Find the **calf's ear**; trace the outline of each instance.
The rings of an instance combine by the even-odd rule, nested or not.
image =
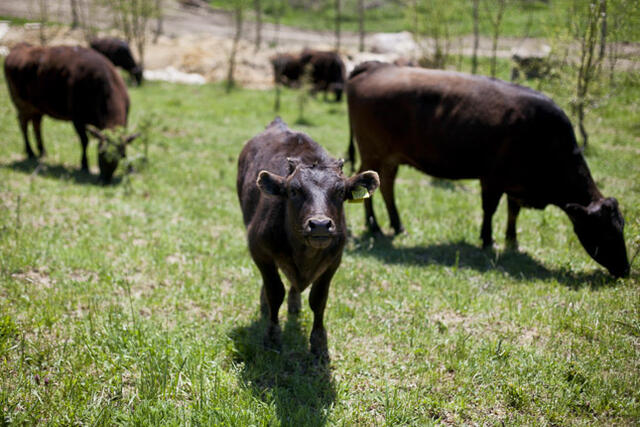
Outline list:
[[[286,196],[286,190],[284,181],[283,177],[273,174],[264,170],[259,173],[256,183],[258,187],[263,193],[276,196]]]
[[[127,145],[134,141],[137,138],[142,134],[139,132],[134,134],[133,134],[126,137],[125,136],[124,143]]]
[[[296,168],[301,162],[299,158],[287,157],[286,159],[288,163],[288,169],[289,167],[288,173],[289,175],[293,173],[294,172]]]
[[[99,129],[92,125],[87,125],[86,128],[89,134],[95,137],[100,140],[105,140],[106,138],[105,136]]]
[[[357,198],[359,193],[358,188],[365,188],[369,195],[374,192],[379,187],[380,183],[378,174],[374,171],[369,170],[356,175],[347,179],[346,188],[346,200],[352,200]]]

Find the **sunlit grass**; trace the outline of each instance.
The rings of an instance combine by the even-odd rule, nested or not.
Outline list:
[[[79,173],[80,145],[70,124],[46,119],[43,127],[48,155],[40,168],[24,160],[22,141],[4,81],[0,83],[0,272],[0,419],[11,423],[96,424],[305,425],[422,425],[435,423],[522,424],[633,424],[639,419],[640,395],[640,294],[636,259],[630,280],[614,280],[583,251],[565,214],[555,208],[523,211],[519,223],[520,253],[481,251],[479,237],[481,210],[477,181],[442,182],[403,167],[396,184],[398,205],[408,233],[386,243],[373,241],[365,233],[361,205],[345,205],[352,237],[331,288],[326,316],[331,362],[327,367],[316,364],[307,349],[312,316],[306,302],[297,320],[282,310],[283,346],[279,353],[264,350],[258,304],[260,277],[248,254],[235,188],[236,160],[244,142],[274,118],[272,91],[237,90],[228,96],[218,84],[198,87],[151,83],[132,90],[131,126],[156,116],[151,132],[148,164],[111,187],[96,185],[95,141],[90,144],[91,177]],[[589,114],[592,145],[587,161],[604,194],[618,197],[626,220],[626,234],[631,256],[640,243],[640,132],[637,125],[639,87],[631,86]],[[337,157],[345,154],[348,139],[346,105],[311,100],[304,110],[309,126],[299,126]],[[284,90],[281,116],[292,125],[297,116],[297,93]],[[541,87],[567,109],[570,91],[557,80]],[[494,221],[495,239],[503,247],[505,207],[501,205]],[[380,223],[388,231],[388,219],[379,195],[373,196]],[[505,78],[509,67],[501,65],[501,76]],[[143,152],[133,145],[130,156]]]

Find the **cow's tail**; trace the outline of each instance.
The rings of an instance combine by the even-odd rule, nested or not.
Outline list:
[[[351,165],[351,173],[352,175],[355,171],[355,150],[353,134],[353,130],[351,126],[349,126],[349,143],[348,147],[347,160]]]

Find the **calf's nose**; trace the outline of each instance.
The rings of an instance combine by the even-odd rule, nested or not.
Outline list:
[[[306,227],[307,231],[314,235],[324,235],[328,234],[334,230],[334,225],[333,221],[329,218],[325,217],[315,217],[308,219]]]

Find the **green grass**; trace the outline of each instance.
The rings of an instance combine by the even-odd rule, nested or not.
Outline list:
[[[532,37],[553,38],[559,26],[564,28],[572,18],[566,13],[572,0],[535,1],[523,0],[508,1],[501,24],[501,36],[514,37]],[[365,31],[370,32],[386,32],[413,31],[415,26],[414,10],[410,7],[403,5],[398,1],[384,0],[364,3],[374,6],[367,8],[365,15]],[[333,31],[335,26],[335,10],[334,1],[322,1],[306,2],[305,6],[287,7],[281,17],[281,24],[308,29]],[[473,33],[472,2],[468,0],[448,0],[443,9],[449,23],[449,31],[451,35],[468,35]],[[342,13],[341,28],[346,31],[359,32],[357,0],[342,0]],[[483,0],[479,8],[481,34],[488,36],[493,35],[490,20],[495,18],[497,1]],[[268,22],[275,22],[277,10],[272,7],[273,2],[263,1],[263,18]],[[234,6],[227,0],[208,0],[213,7],[230,11]],[[429,28],[435,19],[423,13],[418,20],[419,28]],[[251,2],[246,2],[249,20],[255,19]],[[430,3],[423,0],[427,11],[434,7],[429,4],[445,4],[435,0]],[[638,20],[639,14],[635,13],[627,17]],[[638,35],[636,30],[632,39],[637,41]],[[413,4],[411,1],[403,4]],[[294,3],[286,0],[289,4]]]
[[[327,367],[315,364],[307,349],[312,317],[306,302],[297,320],[282,310],[283,346],[279,354],[262,348],[264,325],[259,316],[260,276],[248,254],[235,188],[236,160],[244,142],[272,120],[273,92],[238,90],[227,96],[219,84],[197,87],[152,83],[131,90],[131,125],[154,116],[147,166],[110,187],[96,185],[95,141],[90,144],[91,177],[79,173],[80,146],[70,124],[46,119],[43,125],[48,156],[40,168],[24,160],[22,140],[4,81],[0,83],[0,277],[0,421],[15,424],[298,425],[561,424],[636,424],[640,418],[640,290],[637,258],[630,279],[614,280],[583,251],[565,215],[557,208],[523,211],[519,223],[520,253],[488,252],[479,249],[480,199],[477,181],[441,182],[403,167],[396,184],[398,205],[408,233],[385,244],[366,237],[361,205],[345,205],[352,235],[330,293],[326,315],[331,361]],[[626,221],[626,234],[631,256],[640,245],[639,86],[630,84],[590,114],[588,125],[593,137],[588,163],[602,191],[619,199]],[[347,142],[346,106],[316,101],[306,104],[308,126],[299,126],[336,156],[345,154]],[[284,90],[281,116],[291,124],[296,120],[297,93]],[[566,108],[569,93],[560,80],[542,86]],[[502,205],[494,221],[495,237],[502,247],[506,214]],[[373,197],[379,218],[388,231],[388,218],[378,194]],[[142,146],[131,146],[130,157],[142,153]]]
[[[0,21],[7,21],[12,25],[22,25],[26,23],[33,22],[35,22],[33,20],[29,20],[29,19],[10,16],[4,16],[0,15]]]

